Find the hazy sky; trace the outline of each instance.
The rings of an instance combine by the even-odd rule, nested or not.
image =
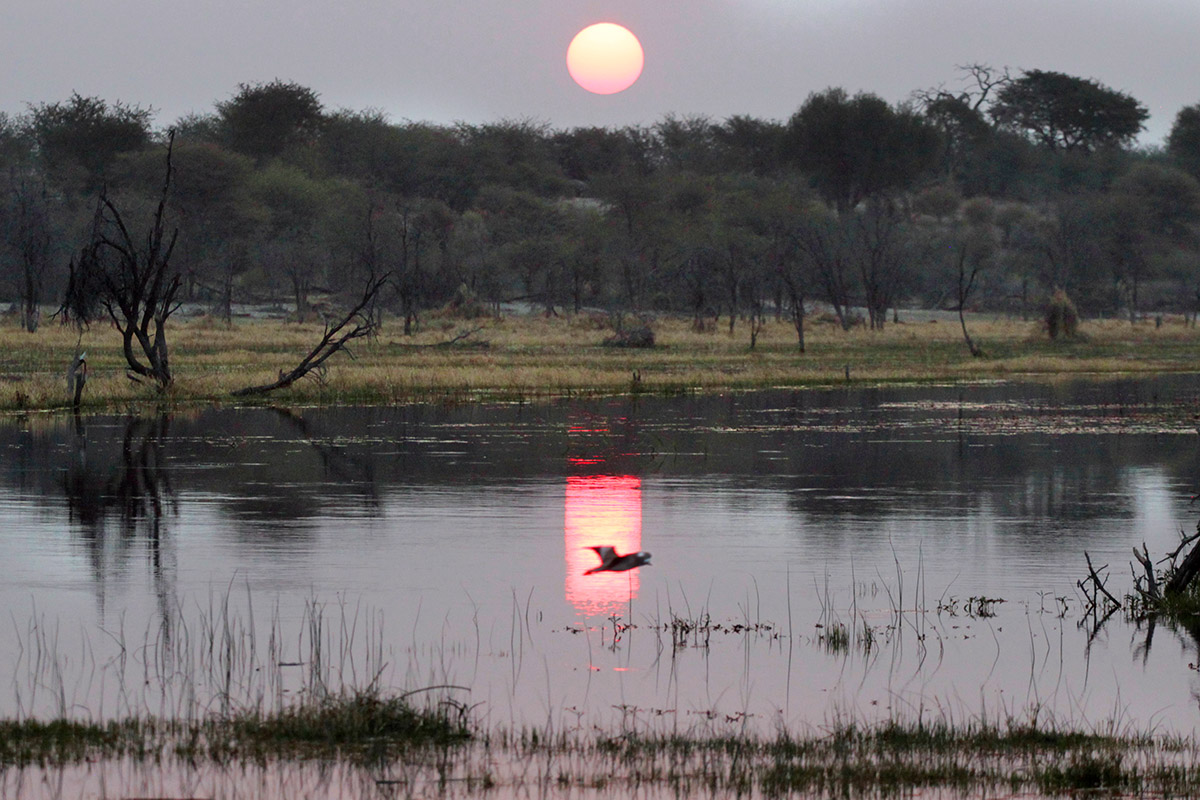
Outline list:
[[[957,65],[974,62],[1060,71],[1096,80],[1134,96],[1152,112],[1143,143],[1161,143],[1181,106],[1200,103],[1200,0],[608,0],[190,0],[5,0],[0,20],[0,112],[21,113],[28,103],[64,100],[72,91],[156,108],[155,125],[164,127],[190,111],[207,112],[236,91],[238,84],[283,79],[316,89],[327,108],[381,109],[394,120],[470,123],[529,118],[557,128],[655,123],[668,113],[723,119],[735,113],[785,121],[811,92],[834,86],[874,92],[895,103],[917,89],[958,83]],[[572,83],[565,66],[565,50],[577,30],[598,20],[622,23],[640,37],[646,53],[644,73],[633,87],[618,95],[594,96]]]

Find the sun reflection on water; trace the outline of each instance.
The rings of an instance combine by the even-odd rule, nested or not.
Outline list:
[[[572,476],[567,478],[564,517],[564,537],[566,566],[565,597],[578,613],[587,616],[608,616],[618,612],[632,599],[637,597],[639,586],[638,570],[623,572],[605,572],[585,576],[583,572],[599,564],[596,554],[588,548],[599,545],[611,545],[621,554],[641,550],[641,480],[634,476],[596,476]]]

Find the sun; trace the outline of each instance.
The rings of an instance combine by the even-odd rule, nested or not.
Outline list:
[[[644,63],[644,54],[641,44],[635,35],[623,26],[608,22],[593,24],[581,30],[573,39],[568,48],[566,61],[569,73],[576,83],[589,92],[606,95],[620,92],[630,87],[640,76]]]

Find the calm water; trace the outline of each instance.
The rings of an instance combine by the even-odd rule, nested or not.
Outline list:
[[[1168,551],[1200,515],[1188,502],[1200,482],[1200,441],[1193,418],[1200,381],[1178,379],[1095,385],[889,388],[481,406],[197,411],[161,417],[11,418],[0,424],[0,598],[9,617],[0,628],[0,712],[104,716],[137,710],[176,714],[287,696],[314,666],[314,634],[325,680],[364,684],[374,676],[400,691],[443,684],[486,725],[584,729],[617,725],[816,727],[830,720],[920,713],[957,720],[1033,713],[1065,721],[1195,732],[1200,715],[1197,643],[1185,633],[1140,630],[1116,615],[1097,633],[1087,624],[1076,583],[1085,574],[1084,551],[1111,567],[1113,592],[1128,591],[1131,546]],[[598,543],[653,552],[653,565],[632,573],[584,576]],[[844,644],[829,639],[840,623],[850,633]]]

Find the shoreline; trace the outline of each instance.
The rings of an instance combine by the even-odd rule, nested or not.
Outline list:
[[[594,313],[559,317],[511,316],[480,321],[430,317],[419,332],[405,338],[396,322],[389,319],[378,338],[356,342],[321,369],[286,389],[253,398],[232,397],[234,390],[266,381],[294,366],[320,336],[322,326],[272,320],[220,322],[208,317],[186,318],[168,328],[174,384],[165,392],[126,377],[119,336],[111,326],[95,325],[80,336],[70,329],[48,325],[30,335],[10,324],[0,331],[0,412],[70,412],[65,374],[79,349],[88,353],[89,377],[80,407],[83,414],[148,405],[372,405],[417,402],[524,401],[579,396],[704,393],[779,388],[799,389],[913,383],[1054,382],[1075,379],[1104,379],[1200,371],[1200,332],[1177,317],[1161,325],[1111,320],[1087,322],[1076,339],[1049,340],[1037,322],[983,319],[969,323],[985,355],[972,358],[956,325],[937,321],[889,323],[881,332],[858,327],[845,331],[829,320],[815,317],[806,326],[804,352],[789,321],[768,321],[751,350],[747,326],[739,323],[730,336],[727,321],[698,333],[689,319],[661,318],[653,322],[656,340],[652,348],[607,347],[602,342],[613,333],[609,318]]]

